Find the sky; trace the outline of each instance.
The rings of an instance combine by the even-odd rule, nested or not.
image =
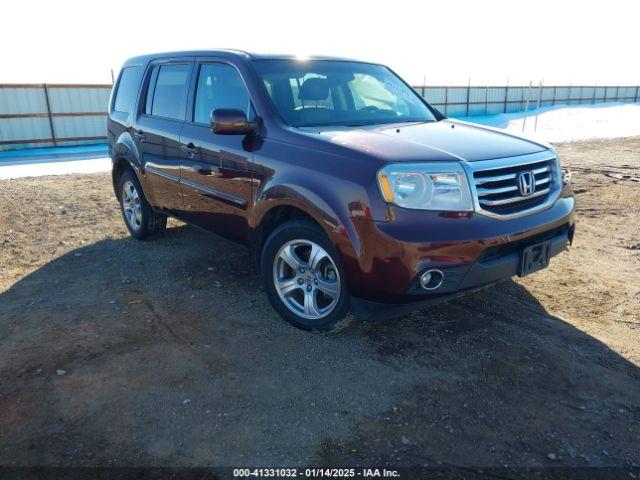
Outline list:
[[[0,83],[111,83],[111,68],[116,74],[125,58],[145,53],[193,49],[235,48],[260,53],[290,53],[302,55],[334,55],[387,64],[412,85],[464,85],[470,80],[473,85],[533,84],[640,85],[640,65],[638,61],[640,0],[576,1],[561,0],[511,1],[486,0],[396,1],[324,0],[311,2],[282,0],[247,1],[131,1],[111,0],[104,2],[66,0],[46,1],[21,0],[3,3],[0,27]]]

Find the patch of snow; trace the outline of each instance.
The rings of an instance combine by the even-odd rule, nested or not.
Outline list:
[[[4,165],[0,162],[0,180],[25,177],[32,177],[50,175],[59,175],[88,173],[105,172],[111,170],[111,158],[94,158],[92,159],[65,161],[45,161],[41,163],[16,164]]]
[[[529,110],[525,123],[524,112],[457,118],[460,120],[500,128],[514,134],[545,142],[560,142],[593,139],[598,138],[614,138],[640,135],[640,103],[633,104],[615,103],[601,103],[586,105],[558,105]],[[537,129],[534,131],[536,113],[538,114]],[[523,122],[526,126],[523,132]]]

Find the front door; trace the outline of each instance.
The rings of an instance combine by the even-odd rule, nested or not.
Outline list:
[[[148,87],[142,112],[132,128],[131,134],[138,145],[141,153],[142,167],[145,177],[145,192],[151,204],[158,208],[177,215],[183,210],[183,205],[179,182],[182,151],[180,141],[180,133],[183,126],[186,102],[192,63],[184,62],[182,63],[165,63],[154,65],[147,83]]]
[[[210,119],[212,110],[219,108],[230,108],[243,110],[250,118],[253,112],[247,90],[238,71],[228,63],[208,62],[197,65],[195,78],[192,82],[194,92],[191,110],[180,136],[183,152],[181,178],[184,206],[183,216],[187,221],[231,239],[243,243],[247,241],[249,208],[251,204],[252,181],[251,170],[252,155],[251,151],[252,139],[244,135],[222,135],[212,133]]]

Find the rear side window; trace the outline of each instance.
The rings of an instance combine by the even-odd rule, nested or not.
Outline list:
[[[132,67],[127,67],[122,70],[118,84],[114,105],[114,110],[119,112],[130,113],[134,108],[134,104],[136,100],[138,89],[142,75],[142,67],[138,66],[134,66]]]
[[[147,110],[149,105],[149,95],[152,95],[151,108],[151,115],[168,118],[182,120],[184,116],[184,104],[188,87],[187,83],[191,66],[186,64],[180,64],[178,65],[164,65],[155,67],[151,79],[147,101]]]
[[[200,69],[195,99],[194,122],[209,124],[212,110],[225,108],[242,110],[250,118],[250,102],[248,93],[242,80],[235,68],[225,64],[203,64]]]

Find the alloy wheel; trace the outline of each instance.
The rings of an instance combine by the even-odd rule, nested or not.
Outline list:
[[[297,239],[285,243],[279,250],[274,260],[273,269],[273,279],[276,290],[280,298],[287,308],[301,317],[313,320],[322,318],[331,313],[338,303],[341,290],[340,277],[335,263],[327,251],[317,244],[309,240]]]
[[[140,201],[140,196],[135,185],[131,181],[127,180],[123,185],[122,190],[122,205],[126,221],[132,229],[136,231],[140,230],[142,223],[142,211]]]

